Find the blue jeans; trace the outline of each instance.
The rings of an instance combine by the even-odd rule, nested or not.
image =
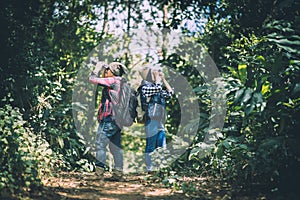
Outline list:
[[[108,144],[109,146],[110,152],[112,153],[114,160],[115,168],[119,170],[123,170],[123,153],[121,145],[121,130],[116,124],[113,120],[108,122],[101,121],[99,124],[96,139],[96,166],[104,168],[106,167],[106,152],[107,154],[106,148]]]
[[[153,167],[153,161],[150,154],[157,148],[159,147],[164,148],[166,147],[166,138],[164,128],[164,126],[162,122],[158,120],[147,120],[145,124],[146,139],[145,158],[146,167],[147,171],[151,171]]]

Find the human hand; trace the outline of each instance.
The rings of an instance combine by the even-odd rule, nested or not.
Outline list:
[[[153,76],[153,79],[155,83],[160,83],[162,79],[161,80],[160,73],[160,72],[156,70],[152,72]]]
[[[165,78],[163,78],[163,82],[166,88],[169,93],[174,94],[174,90],[173,89]]]
[[[168,88],[167,91],[172,94],[174,94],[174,92],[173,88]]]
[[[157,77],[159,74],[160,73],[156,70],[153,70],[152,73],[154,77]]]
[[[99,72],[100,70],[101,72],[101,70],[105,64],[104,62],[97,62],[97,63],[93,72],[96,74],[100,73]]]
[[[165,74],[161,71],[159,71],[159,75],[162,80],[166,79],[165,78]]]

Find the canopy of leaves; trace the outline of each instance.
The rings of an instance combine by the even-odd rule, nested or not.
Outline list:
[[[269,191],[282,192],[294,190],[299,179],[299,136],[300,66],[300,18],[299,13],[300,5],[298,1],[245,0],[239,1],[220,0],[214,1],[108,1],[78,0],[69,1],[35,0],[20,1],[14,0],[1,0],[0,5],[1,30],[0,35],[1,58],[0,69],[0,130],[0,149],[1,156],[0,189],[12,192],[24,188],[34,187],[40,183],[39,177],[55,168],[66,170],[80,169],[93,170],[93,156],[88,153],[81,136],[84,131],[92,136],[93,130],[76,130],[72,114],[72,91],[78,70],[90,51],[105,38],[113,38],[115,31],[119,30],[128,33],[142,26],[163,28],[171,30],[176,29],[187,35],[195,42],[203,44],[213,59],[222,75],[221,79],[215,81],[223,85],[225,90],[227,109],[224,129],[220,131],[214,145],[207,144],[205,135],[211,132],[208,122],[211,109],[211,92],[200,74],[194,73],[192,64],[177,55],[170,55],[166,51],[161,62],[187,77],[189,84],[194,88],[200,108],[200,119],[196,119],[191,125],[200,123],[195,139],[184,155],[165,170],[167,176],[173,170],[190,169],[195,172],[209,171],[210,175],[240,184],[244,187],[259,183],[265,186]],[[170,115],[166,124],[171,140],[176,132],[180,117],[180,106],[175,98],[168,102],[168,111]],[[118,59],[131,66],[134,61],[129,48],[127,54]],[[134,145],[135,151],[143,151],[139,145]],[[135,140],[128,136],[125,144]],[[187,26],[192,21],[193,28]]]

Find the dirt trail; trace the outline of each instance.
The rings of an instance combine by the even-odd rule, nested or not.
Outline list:
[[[286,199],[295,199],[293,198],[285,198],[285,196],[279,195],[281,196],[263,192],[262,188],[233,188],[224,182],[221,182],[208,177],[190,176],[192,177],[184,176],[184,177],[181,183],[185,183],[181,186],[188,190],[188,194],[185,194],[181,191],[171,189],[162,184],[160,179],[155,179],[155,176],[151,176],[143,174],[127,174],[125,182],[116,182],[100,180],[93,172],[89,173],[85,172],[62,172],[55,175],[57,177],[45,178],[42,181],[44,186],[39,189],[34,189],[30,192],[23,193],[21,196],[4,198],[0,197],[1,200],[69,200],[154,200],[186,200],[190,199],[211,200],[253,200]]]
[[[41,199],[45,200],[60,199],[73,200],[77,199],[104,200],[114,200],[118,199],[123,200],[134,200],[151,199],[155,200],[174,199],[174,200],[181,199],[187,199],[185,195],[177,191],[176,192],[169,188],[164,187],[161,183],[150,180],[148,176],[143,175],[139,175],[131,174],[127,175],[126,182],[113,182],[100,180],[94,173],[73,173],[60,173],[57,178],[55,177],[43,180],[45,186],[43,190],[36,193],[34,199]]]

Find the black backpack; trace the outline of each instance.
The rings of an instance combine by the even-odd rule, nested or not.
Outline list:
[[[137,93],[124,78],[122,78],[120,88],[119,99],[117,103],[113,103],[113,108],[115,120],[118,126],[121,127],[125,126],[127,127],[131,126],[135,121],[136,123],[137,113],[138,101],[137,97]]]

